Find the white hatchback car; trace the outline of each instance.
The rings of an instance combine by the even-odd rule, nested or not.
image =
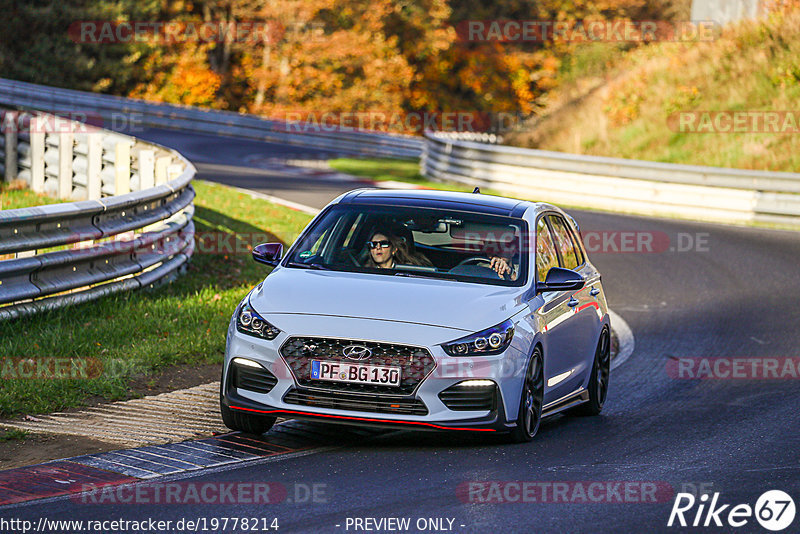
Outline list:
[[[569,409],[572,413],[597,414],[602,409],[608,389],[610,369],[610,322],[599,273],[589,261],[573,219],[555,206],[494,196],[439,191],[371,190],[350,191],[330,203],[308,226],[284,256],[281,244],[261,244],[252,251],[255,260],[275,266],[268,276],[240,302],[229,324],[221,385],[221,414],[228,428],[261,435],[270,428],[277,417],[313,419],[359,425],[508,433],[514,441],[529,441],[536,433],[542,418]]]

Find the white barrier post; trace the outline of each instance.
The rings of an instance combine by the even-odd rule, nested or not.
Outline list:
[[[10,121],[6,120],[5,123],[6,128],[5,137],[5,170],[4,177],[7,183],[17,178],[17,143],[18,137],[16,129],[16,124],[9,126]]]
[[[118,142],[115,147],[115,195],[120,195],[130,193],[130,180],[131,174],[130,169],[131,165],[130,154],[130,144],[123,142]]]
[[[172,158],[168,156],[157,157],[155,164],[155,185],[160,185],[166,183],[168,180],[168,168],[171,163]]]
[[[173,180],[179,177],[183,170],[183,165],[178,163],[173,163],[168,166],[167,172],[169,181]]]
[[[32,117],[30,123],[31,170],[31,189],[36,193],[43,193],[45,180],[45,163],[44,159],[45,149],[45,134],[39,117]]]
[[[103,150],[101,133],[90,133],[87,137],[87,196],[88,200],[99,200],[101,197],[102,177],[101,179],[102,163],[102,154]]]
[[[155,168],[155,156],[153,150],[141,150],[139,153],[138,167],[140,180],[140,190],[144,190],[155,186],[155,174],[154,176]]]
[[[62,200],[70,199],[73,186],[73,168],[72,170],[74,136],[72,132],[65,132],[58,136],[59,159],[58,182],[58,198]]]

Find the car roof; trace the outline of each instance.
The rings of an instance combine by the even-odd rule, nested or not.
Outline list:
[[[520,218],[528,208],[540,208],[547,205],[539,203],[491,195],[437,190],[371,189],[358,189],[343,195],[339,200],[339,204],[385,205],[447,209],[456,209],[467,211]]]

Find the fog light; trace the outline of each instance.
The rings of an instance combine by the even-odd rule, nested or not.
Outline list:
[[[243,358],[237,357],[238,358],[234,358],[232,363],[245,366],[257,368],[261,368],[261,365],[256,362],[255,361]]]
[[[494,384],[493,380],[481,379],[476,379],[472,380],[469,380],[461,382],[457,385],[468,387],[482,387],[493,386]]]

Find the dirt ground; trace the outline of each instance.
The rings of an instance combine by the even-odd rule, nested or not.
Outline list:
[[[121,444],[95,440],[80,436],[29,433],[24,438],[0,441],[0,470],[16,468],[81,455],[121,449]],[[130,387],[129,398],[135,398],[183,389],[219,380],[220,376],[220,364],[198,366],[173,366],[156,375],[134,380]],[[103,399],[94,398],[87,400],[86,406],[95,406],[108,402]],[[0,420],[0,436],[6,432]],[[80,407],[69,411],[80,411]]]

